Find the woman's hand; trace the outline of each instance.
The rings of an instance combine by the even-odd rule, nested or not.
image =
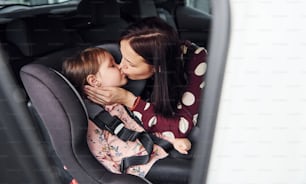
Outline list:
[[[188,151],[191,149],[192,145],[189,139],[187,138],[178,138],[163,136],[163,134],[158,132],[157,132],[155,133],[154,134],[154,135],[160,138],[164,139],[168,141],[173,145],[174,149],[178,151],[179,153],[184,154],[188,154]]]
[[[102,105],[107,105],[116,104],[114,103],[122,104],[130,108],[132,107],[136,98],[136,96],[130,92],[120,87],[100,87],[98,88],[87,85],[85,85],[84,91],[87,95],[87,98],[95,103]]]
[[[173,144],[174,148],[179,152],[182,154],[188,154],[188,152],[191,148],[191,141],[190,143],[189,139],[185,138],[176,138],[175,140],[174,138]]]

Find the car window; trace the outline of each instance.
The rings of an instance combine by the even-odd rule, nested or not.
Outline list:
[[[43,5],[54,4],[61,3],[69,1],[76,1],[74,0],[0,0],[0,8],[3,7],[11,5],[17,5],[15,4],[22,5],[34,6],[37,5]]]
[[[133,20],[121,18],[115,8],[110,17],[107,9],[91,12],[86,11],[87,6],[78,6],[79,0],[0,0],[0,42],[8,56],[6,59],[12,69],[12,74],[17,80],[16,85],[21,84],[19,72],[21,67],[31,62],[41,63],[59,70],[61,65],[60,63],[63,58],[69,57],[84,47],[112,41],[113,39],[117,41],[117,34],[116,29],[121,30],[121,28],[127,25]],[[211,13],[209,0],[186,0],[186,7],[182,0],[175,0],[178,6],[174,8],[172,0],[168,2],[163,0],[156,6],[158,15],[170,23],[174,23],[182,40],[189,40],[200,46],[205,47],[208,51],[208,39],[210,35]],[[199,165],[195,165],[196,169],[202,170],[206,172],[208,160],[199,160]],[[203,176],[193,176],[195,183],[199,183]],[[4,181],[10,181],[13,179],[12,174],[5,177]],[[104,17],[100,19],[94,19],[90,16]],[[32,145],[30,143],[24,143],[25,147]],[[24,118],[21,123],[26,126]],[[36,122],[31,118],[29,123]],[[202,148],[210,151],[210,147]],[[146,11],[142,16],[148,16]],[[12,126],[12,130],[15,127],[19,128],[19,126]],[[1,88],[7,89],[3,84]],[[130,9],[137,8],[133,5]],[[13,164],[8,159],[7,163]],[[17,167],[22,167],[15,164],[13,165]],[[6,96],[1,99],[10,98]],[[40,130],[36,132],[40,135]],[[215,58],[214,63],[218,62]],[[32,176],[29,180],[36,177]],[[24,167],[28,167],[26,163]],[[6,171],[6,168],[1,169]],[[106,2],[102,0],[97,1]],[[15,177],[17,179],[22,177]],[[122,9],[120,8],[119,14]],[[113,2],[112,0],[107,2]],[[7,81],[2,78],[3,81]]]
[[[190,7],[191,7],[203,12],[208,13],[210,14],[211,12],[211,5],[210,0],[187,0],[186,3],[187,6]]]

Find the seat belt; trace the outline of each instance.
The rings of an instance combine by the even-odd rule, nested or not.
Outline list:
[[[148,154],[147,155],[126,157],[122,160],[120,166],[120,170],[122,173],[126,173],[126,171],[130,166],[135,165],[141,165],[146,163],[149,161],[151,153],[152,153],[154,144],[152,139],[148,133],[144,131],[140,132],[135,131],[125,128],[123,122],[116,116],[111,116],[110,113],[100,106],[91,102],[88,100],[84,100],[88,113],[90,119],[100,128],[108,131],[112,134],[117,136],[119,138],[124,141],[134,141],[137,139],[141,142]]]
[[[149,133],[149,134],[152,139],[154,143],[155,144],[156,144],[163,148],[167,153],[171,151],[173,149],[174,149],[173,145],[169,142],[163,139],[158,137],[151,133]],[[130,117],[134,119],[140,126],[143,126],[142,123],[136,115],[132,112],[125,106],[125,108]]]

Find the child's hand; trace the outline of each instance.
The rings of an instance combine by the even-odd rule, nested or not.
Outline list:
[[[177,138],[175,139],[174,139],[173,143],[172,143],[175,149],[182,154],[188,154],[188,152],[191,148],[191,141],[190,143],[189,139],[185,138]]]

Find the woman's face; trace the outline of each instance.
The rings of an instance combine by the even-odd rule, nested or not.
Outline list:
[[[144,58],[137,54],[131,47],[128,40],[122,40],[120,43],[120,48],[122,56],[122,58],[119,68],[120,66],[121,71],[130,79],[135,80],[147,79],[151,77],[154,73],[154,69],[153,65],[147,64]]]
[[[116,64],[114,59],[111,54],[107,53],[106,53],[104,58],[100,65],[98,73],[96,75],[96,79],[100,82],[100,86],[114,86],[116,87],[125,85],[127,83],[127,79],[124,73],[121,72],[118,65]]]

